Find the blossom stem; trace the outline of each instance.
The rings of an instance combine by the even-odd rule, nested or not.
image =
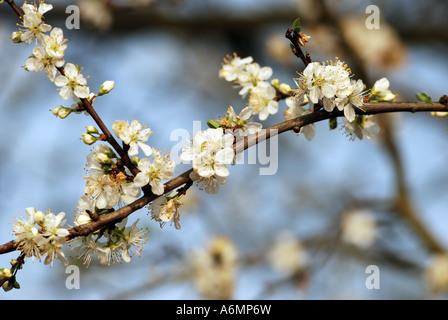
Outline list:
[[[23,18],[23,13],[21,9],[15,4],[14,0],[5,0],[5,2],[9,4],[18,17],[22,20]]]
[[[295,55],[302,60],[305,66],[305,67],[310,63],[312,62],[309,53],[305,56],[302,51],[300,47],[300,45],[298,41],[298,36],[294,33],[292,29],[288,28],[286,32],[285,37],[290,40],[294,48],[292,50]]]
[[[84,99],[80,99],[85,109],[93,119],[98,126],[106,137],[106,141],[112,146],[119,155],[127,168],[131,171],[134,176],[138,174],[140,171],[131,161],[127,153],[120,145],[113,136],[93,107],[91,103],[88,99],[82,98]]]

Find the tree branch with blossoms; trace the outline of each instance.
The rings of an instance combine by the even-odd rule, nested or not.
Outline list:
[[[52,9],[52,5],[41,2],[37,4],[24,4],[21,9],[11,0],[5,0],[22,22],[20,29],[10,37],[14,43],[36,44],[32,54],[25,63],[25,71],[44,71],[47,77],[58,88],[61,98],[75,102],[69,107],[59,106],[50,111],[57,117],[63,119],[72,114],[86,113],[99,127],[89,126],[83,136],[83,142],[90,145],[100,142],[86,158],[91,175],[86,178],[84,194],[78,201],[74,227],[66,226],[64,211],[58,214],[26,208],[26,218],[18,218],[13,227],[14,239],[0,246],[0,254],[20,250],[19,258],[12,260],[10,268],[0,269],[0,283],[5,291],[18,287],[16,272],[23,267],[26,258],[33,258],[51,265],[56,258],[68,265],[68,260],[61,249],[68,242],[76,243],[74,251],[87,267],[95,254],[102,264],[131,260],[132,255],[138,255],[146,241],[145,231],[137,227],[138,220],[130,226],[126,226],[128,215],[149,205],[152,219],[161,224],[172,223],[178,229],[180,225],[182,199],[195,182],[208,193],[217,193],[220,185],[225,184],[230,172],[227,166],[235,164],[236,156],[248,148],[279,134],[291,131],[312,140],[316,132],[315,123],[329,119],[331,129],[338,127],[339,117],[344,122],[342,126],[353,139],[371,138],[381,130],[371,116],[375,114],[397,112],[430,112],[445,116],[448,109],[446,98],[439,101],[398,102],[389,88],[389,80],[382,78],[368,91],[361,79],[353,80],[351,72],[347,65],[338,59],[329,63],[312,62],[309,53],[303,54],[301,47],[307,46],[310,36],[300,32],[300,20],[296,20],[286,34],[291,43],[292,52],[304,62],[305,68],[294,80],[295,88],[276,79],[269,80],[273,74],[271,67],[260,67],[251,57],[241,58],[236,54],[225,58],[218,77],[234,84],[243,98],[248,96],[247,107],[237,114],[231,106],[224,117],[207,121],[209,128],[196,133],[189,144],[184,146],[180,157],[183,162],[192,164],[192,169],[175,176],[175,162],[167,155],[148,145],[147,141],[152,131],[135,119],[131,123],[117,119],[109,130],[93,106],[97,98],[110,93],[116,83],[106,80],[96,94],[91,92],[79,66],[65,61],[66,40],[61,29],[45,24],[44,14]],[[267,128],[252,119],[257,115],[260,122],[277,113],[282,99],[288,108],[283,112],[284,121]],[[147,158],[138,158],[141,150]]]

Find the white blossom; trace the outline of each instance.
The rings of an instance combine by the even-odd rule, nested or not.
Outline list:
[[[50,56],[44,48],[36,46],[33,50],[33,55],[28,58],[25,64],[24,68],[28,71],[32,71],[36,72],[41,71],[44,69],[46,74],[50,81],[54,82],[57,72],[57,67],[62,67],[64,64],[64,58],[57,58]]]
[[[136,200],[140,194],[140,190],[135,183],[129,182],[125,174],[120,172],[118,174],[114,172],[106,174],[101,171],[95,171],[90,176],[85,178],[87,180],[84,189],[84,194],[96,200],[95,206],[100,209],[108,209],[113,207],[121,201],[128,204]]]
[[[191,144],[183,149],[180,157],[182,161],[192,161],[192,164],[198,175],[204,178],[208,178],[214,176],[226,177],[230,174],[227,166],[233,162],[235,155],[233,148],[234,136],[229,133],[224,134],[224,130],[220,128],[214,129],[209,128],[209,129],[203,131],[199,131],[195,136]]]
[[[218,175],[214,175],[209,177],[203,177],[199,175],[195,169],[193,169],[189,176],[192,181],[196,181],[198,186],[200,190],[204,190],[208,193],[211,194],[215,194],[217,193],[219,189],[219,185],[222,185],[226,183],[226,177],[222,177]]]
[[[272,76],[273,72],[270,67],[262,67],[257,63],[253,63],[246,65],[244,72],[239,75],[238,80],[239,83],[242,87],[239,93],[244,98],[253,88],[257,87],[259,83],[265,82]]]
[[[123,261],[127,262],[127,263],[131,261],[131,256],[135,255],[139,255],[143,248],[143,244],[149,239],[144,239],[145,231],[136,226],[139,220],[136,220],[131,226],[127,227],[123,230],[123,236],[120,242],[122,248],[121,253]]]
[[[179,224],[180,216],[179,208],[183,203],[176,197],[169,199],[165,196],[161,196],[155,200],[150,204],[151,218],[160,223],[160,227],[161,226],[168,222],[174,222],[175,228],[180,230],[180,222]]]
[[[343,62],[338,60],[329,64],[321,64],[316,62],[310,63],[306,67],[299,78],[294,79],[297,85],[296,96],[301,97],[306,96],[312,105],[317,104],[321,99],[324,109],[328,112],[332,112],[336,106],[340,111],[344,111],[344,115],[348,121],[352,122],[356,116],[355,108],[362,109],[364,102],[365,86],[362,80],[351,80],[351,72]]]
[[[152,164],[148,158],[141,159],[138,163],[138,168],[141,172],[136,175],[134,179],[134,184],[139,187],[145,186],[149,184],[153,193],[157,195],[162,195],[164,192],[164,185],[161,181],[173,178],[174,176],[175,163],[166,156],[161,155],[160,151],[153,149],[152,152],[152,157],[153,161]]]
[[[242,59],[238,56],[235,53],[233,57],[227,57],[224,59],[224,63],[222,67],[219,71],[219,77],[224,79],[229,82],[233,81],[237,81],[245,72],[246,66],[251,63],[252,63],[253,59],[252,57],[247,57]]]
[[[42,20],[44,14],[53,8],[53,6],[42,2],[37,8],[35,4],[24,4],[22,8],[24,12],[23,19],[23,27],[27,29],[21,34],[21,39],[24,43],[28,44],[32,43],[35,38],[41,43],[43,34],[50,31],[52,27],[49,25],[44,23]]]
[[[80,72],[77,66],[70,63],[67,63],[64,69],[65,75],[61,75],[57,77],[54,82],[56,86],[61,87],[60,92],[61,97],[66,100],[70,98],[70,96],[80,98],[88,98],[90,93],[89,87],[87,87],[87,81],[84,77]]]
[[[352,80],[349,87],[344,91],[344,96],[338,96],[337,101],[338,99],[337,106],[341,112],[343,109],[345,118],[350,122],[354,121],[356,116],[354,107],[359,108],[357,109],[362,109],[364,96],[364,91],[365,87],[364,83],[360,80],[354,81]]]
[[[308,259],[308,255],[305,249],[299,240],[290,233],[285,231],[279,234],[276,238],[274,243],[269,250],[267,254],[267,259],[269,263],[274,269],[280,273],[288,275],[292,275],[305,267]]]
[[[372,97],[380,101],[390,101],[394,100],[396,95],[392,93],[389,89],[390,84],[388,79],[384,77],[375,82],[375,83],[371,90],[370,95]]]
[[[283,115],[285,120],[289,120],[294,119],[309,113],[309,111],[307,111],[302,107],[303,95],[302,98],[298,100],[294,97],[288,97],[285,101],[288,108],[284,111]],[[310,124],[301,127],[299,134],[303,133],[307,140],[310,141],[314,138],[316,131],[314,124]]]
[[[58,28],[54,28],[51,32],[49,36],[44,34],[43,39],[43,46],[45,49],[48,55],[56,59],[60,59],[64,57],[66,48],[67,48],[66,39],[63,38],[63,33],[62,29]]]
[[[266,82],[261,82],[255,87],[251,91],[249,99],[249,105],[253,110],[253,114],[258,114],[259,120],[263,121],[267,119],[269,115],[277,114],[278,110],[278,101],[273,100],[276,96],[276,89]]]
[[[343,241],[361,248],[365,249],[373,245],[377,234],[377,228],[375,220],[372,214],[369,210],[359,209],[348,212],[342,216],[342,237]]]
[[[41,256],[37,239],[38,233],[38,228],[34,220],[34,213],[37,211],[32,207],[26,209],[27,215],[27,219],[22,218],[17,220],[13,227],[13,235],[17,237],[13,240],[16,244],[18,249],[25,253],[26,257],[35,257],[40,260]]]
[[[102,252],[102,248],[98,245],[95,239],[95,235],[91,234],[85,236],[78,237],[72,242],[76,245],[73,249],[73,252],[78,256],[78,260],[82,260],[83,264],[87,267],[90,265],[94,253],[98,253]],[[106,254],[103,252],[104,256]]]
[[[237,261],[238,253],[235,246],[228,238],[222,237],[218,237],[211,240],[207,247],[203,248],[198,248],[192,252],[190,262],[193,271],[194,283],[199,292],[207,299],[232,299],[235,287]]]
[[[128,155],[132,156],[137,155],[139,147],[143,151],[146,156],[150,156],[152,152],[152,148],[145,143],[148,139],[152,132],[150,128],[145,128],[138,120],[133,120],[130,125],[127,121],[116,120],[113,124],[112,128],[116,136],[122,140],[125,144],[129,145]]]
[[[227,128],[231,128],[235,130],[241,130],[245,133],[252,134],[259,132],[262,128],[262,124],[255,122],[250,119],[253,113],[253,108],[249,107],[244,108],[237,116],[232,106],[228,108],[227,114],[223,120],[221,121]]]
[[[65,225],[65,213],[62,212],[57,215],[50,212],[45,214],[32,207],[26,209],[28,220],[19,220],[14,224],[13,233],[16,237],[15,241],[18,249],[24,252],[26,257],[35,257],[40,260],[45,255],[45,264],[52,265],[55,258],[60,259],[65,266],[69,263],[61,249],[66,242],[66,238],[69,234],[68,230],[62,226]]]
[[[344,126],[347,134],[353,138],[355,135],[360,141],[364,137],[370,139],[379,133],[381,127],[376,122],[372,120],[370,116],[357,115],[354,121],[350,122],[347,121]]]

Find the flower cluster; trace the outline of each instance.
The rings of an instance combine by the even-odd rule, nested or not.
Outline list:
[[[290,276],[299,272],[305,268],[309,257],[302,243],[293,235],[288,232],[284,231],[277,236],[274,243],[267,254],[267,260],[274,270],[282,274]]]
[[[60,88],[60,96],[66,100],[70,98],[86,98],[90,95],[90,90],[87,86],[87,81],[81,73],[80,67],[68,62],[64,67],[65,62],[64,57],[67,46],[66,41],[63,36],[63,31],[59,28],[55,28],[43,22],[43,15],[52,9],[52,5],[41,2],[38,7],[34,4],[24,4],[22,8],[24,12],[22,28],[19,32],[14,32],[11,38],[14,42],[18,43],[22,42],[30,45],[36,39],[36,45],[31,56],[27,60],[24,67],[26,70],[35,72],[44,70],[50,81]],[[59,70],[61,75],[55,76]]]
[[[261,67],[258,63],[254,62],[252,57],[241,58],[235,54],[233,57],[225,57],[223,66],[219,71],[219,77],[227,81],[235,83],[241,88],[239,93],[243,98],[248,94],[250,94],[248,106],[252,108],[252,114],[258,114],[260,120],[266,120],[268,116],[278,113],[278,102],[276,99],[276,90],[267,80],[272,76],[273,72],[270,67]]]
[[[302,96],[300,100],[295,97],[289,97],[285,100],[287,107],[283,114],[285,120],[290,120],[304,115],[311,112],[303,107],[306,103],[307,99],[306,97]],[[310,125],[302,126],[298,134],[303,133],[308,141],[310,141],[314,138],[316,131],[314,124],[308,124]]]
[[[74,242],[75,246],[74,251],[78,256],[79,259],[88,267],[92,260],[93,255],[97,254],[100,264],[110,265],[112,263],[130,262],[132,255],[140,255],[144,244],[149,239],[143,238],[147,232],[137,227],[138,219],[130,226],[126,227],[127,219],[124,219],[122,222],[118,223],[101,234],[90,234],[84,237],[78,237]],[[77,220],[79,224],[82,220],[78,218]],[[102,237],[106,239],[106,241],[101,241]]]
[[[210,193],[217,193],[218,185],[224,183],[215,183],[218,181],[223,182],[229,174],[228,165],[233,163],[235,155],[233,148],[234,138],[233,134],[224,132],[222,128],[214,129],[210,128],[206,130],[199,131],[194,137],[190,144],[182,149],[181,160],[187,162],[191,161],[195,173],[189,177],[193,180],[205,181],[212,188],[205,190]]]
[[[132,182],[129,175],[122,171],[117,170],[118,166],[118,159],[116,155],[110,147],[101,144],[94,147],[93,151],[87,156],[87,162],[88,170],[92,173],[86,179],[84,190],[85,195],[95,200],[95,206],[100,209],[111,209],[120,202],[128,204],[136,200],[140,195],[141,191],[139,187]]]
[[[234,293],[237,267],[238,253],[233,243],[227,237],[217,237],[212,239],[206,248],[198,248],[192,252],[190,263],[194,277],[194,283],[199,292],[207,299],[232,299]]]
[[[168,222],[173,222],[176,229],[181,229],[180,222],[180,216],[179,207],[184,204],[179,200],[183,195],[178,195],[170,196],[172,194],[160,197],[153,201],[150,205],[151,215],[153,220],[159,222],[161,227]]]
[[[27,218],[21,218],[17,220],[13,227],[13,234],[16,238],[14,240],[16,247],[24,253],[26,257],[34,257],[40,260],[45,256],[45,264],[52,265],[55,258],[60,259],[65,266],[69,263],[61,249],[66,242],[66,238],[69,233],[67,229],[63,228],[65,213],[63,212],[56,215],[50,212],[44,213],[34,208],[30,207],[26,209]]]
[[[346,119],[350,122],[355,120],[355,108],[362,109],[365,92],[364,93],[365,86],[362,80],[351,80],[351,72],[343,62],[338,60],[327,64],[323,64],[315,62],[309,63],[301,74],[299,78],[294,79],[297,86],[296,93],[297,99],[301,100],[305,94],[311,104],[317,104],[322,99],[324,109],[328,112],[332,112],[335,107],[344,112]]]
[[[208,123],[209,127],[214,128],[220,127],[225,129],[229,129],[234,131],[237,137],[241,137],[245,134],[253,134],[259,132],[262,128],[262,124],[250,120],[253,113],[253,108],[249,107],[244,108],[238,115],[236,113],[231,105],[228,109],[227,114],[220,121],[216,120],[210,120]]]

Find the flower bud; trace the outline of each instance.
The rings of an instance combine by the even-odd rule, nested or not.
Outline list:
[[[41,211],[35,211],[33,215],[34,221],[40,226],[42,226],[44,224],[45,216],[43,212]]]
[[[448,116],[448,112],[430,112],[431,115],[435,117],[442,118],[444,118]]]
[[[60,109],[63,107],[61,106],[57,106],[56,108],[52,109],[49,110],[53,113],[53,116],[54,114],[57,118]]]
[[[3,283],[2,287],[5,292],[7,292],[13,289],[14,287],[14,283],[16,282],[9,280],[8,280]]]
[[[279,79],[272,79],[271,81],[271,85],[275,88],[279,88],[280,84]]]
[[[96,153],[95,159],[98,163],[103,164],[109,165],[113,163],[111,159],[104,153],[98,153],[97,155]]]
[[[8,268],[4,268],[0,269],[0,280],[5,278],[9,278],[8,279],[12,277],[12,273],[10,269]]]
[[[87,133],[92,134],[97,134],[99,133],[97,129],[95,128],[97,127],[92,126],[88,126],[87,128],[86,126],[87,132]]]
[[[99,139],[95,137],[88,133],[84,133],[82,134],[83,138],[84,139],[82,139],[84,143],[88,145],[92,145],[94,143]]]
[[[207,124],[209,128],[216,129],[220,127],[221,126],[221,122],[217,120],[211,119],[207,121]]]
[[[292,89],[290,85],[283,83],[281,85],[280,83],[279,89],[281,92],[286,94],[290,92],[291,90],[292,92]]]
[[[114,81],[105,81],[102,85],[99,92],[98,92],[97,96],[101,96],[105,94],[107,94],[114,89],[114,85],[115,85]]]
[[[23,33],[19,31],[20,32],[13,32],[12,36],[10,38],[13,42],[14,43],[21,43],[23,42],[21,38],[21,37]]]
[[[131,158],[131,162],[136,166],[138,165],[140,159],[136,156],[135,156]]]
[[[66,108],[62,106],[57,106],[57,107],[49,111],[52,111],[53,115],[62,119],[65,119],[73,110],[69,108]]]

